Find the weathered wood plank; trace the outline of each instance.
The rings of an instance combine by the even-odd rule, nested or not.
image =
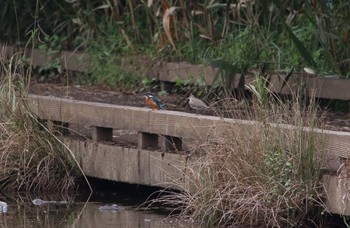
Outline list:
[[[349,181],[348,177],[346,178],[336,175],[329,175],[325,174],[323,177],[323,182],[325,190],[327,197],[326,204],[328,208],[329,212],[348,216],[350,215],[350,198],[348,197],[349,187]]]
[[[213,116],[203,116],[182,112],[161,110],[159,111],[152,111],[146,108],[122,106],[100,103],[72,100],[60,98],[32,95],[30,97],[33,106],[33,110],[40,118],[49,120],[101,127],[136,131],[182,138],[183,139],[197,140],[199,142],[203,142],[228,135],[235,131],[241,131],[246,128],[259,124],[259,122],[242,120],[222,118]],[[346,158],[350,158],[350,133],[344,132],[338,132],[319,129],[314,130],[323,137],[327,154]],[[293,130],[295,127],[288,125],[278,126]]]
[[[305,73],[294,73],[286,83],[285,80],[285,74],[271,74],[270,82],[271,84],[269,88],[272,92],[289,95],[301,88],[305,86],[308,95],[312,95],[319,98],[346,100],[350,100],[350,79],[338,78],[332,78],[312,76]],[[210,66],[198,65],[194,65],[186,63],[165,63],[159,69],[159,76],[157,80],[173,82],[177,79],[185,80],[192,79],[193,82],[200,79],[204,79],[208,85],[212,85],[216,77],[219,77],[218,72],[218,68],[214,68]],[[250,71],[245,74],[245,85],[255,84],[255,76],[258,72]],[[234,88],[237,88],[241,74],[236,74],[233,84]]]
[[[87,55],[83,53],[79,52],[75,52],[63,51],[62,53],[61,51],[60,60],[61,64],[64,68],[69,70],[72,71],[83,72],[87,72],[89,68],[88,63],[89,63],[89,59]]]
[[[182,174],[187,166],[188,157],[185,155],[166,153],[137,149],[133,149],[79,140],[73,140],[65,138],[64,142],[73,151],[86,175],[93,177],[121,182],[154,186],[178,188],[171,184],[175,180],[184,182],[186,181]]]
[[[143,150],[131,149],[84,141],[76,140],[70,140],[66,138],[64,141],[67,145],[75,154],[86,175],[93,177],[128,183],[163,187],[177,189],[181,189],[181,185],[188,184],[190,180],[186,179],[184,175],[188,166],[188,162],[192,161],[188,156],[182,155]],[[338,176],[325,174],[323,180],[327,197],[326,204],[330,212],[345,215],[350,215],[349,199],[346,197],[348,189],[348,180]],[[174,185],[174,183],[179,183],[179,185]],[[344,172],[348,172],[346,169]]]
[[[312,94],[320,98],[346,100],[350,100],[350,94],[349,90],[350,86],[350,79],[319,77],[309,75],[305,73],[294,73],[286,84],[282,90],[281,87],[284,80],[285,74],[272,74],[270,90],[273,92],[284,94],[290,94],[302,85],[306,87],[308,94]],[[146,71],[145,75],[150,75],[154,77],[159,81],[174,82],[178,79],[185,80],[192,79],[193,82],[200,80],[205,80],[208,85],[212,85],[217,75],[219,70],[211,66],[188,64],[190,63],[182,62],[177,63],[175,62],[153,64],[151,68],[149,61],[141,61],[140,67]],[[31,61],[33,66],[42,66],[47,63],[54,60],[59,59],[62,66],[66,69],[74,71],[84,72],[88,72],[88,57],[85,53],[76,52],[62,51],[61,53],[49,54],[37,49],[27,49],[21,51],[26,53],[27,58]],[[19,49],[11,46],[5,46],[1,46],[2,56],[11,57],[10,55]],[[250,71],[245,76],[245,85],[249,85],[249,83],[254,83],[256,73],[254,71]],[[240,74],[237,74],[234,86],[237,87]]]
[[[176,82],[179,78],[181,80],[185,80],[192,79],[193,83],[199,80],[204,80],[208,85],[212,85],[216,76],[219,70],[210,66],[200,65],[196,65],[190,64],[186,62],[168,62],[170,63],[165,63],[158,66],[157,65],[157,69],[153,69],[154,72],[158,72],[158,77],[156,78],[160,81]]]
[[[92,125],[98,127],[131,130],[139,132],[145,132],[162,135],[185,138],[214,138],[223,134],[227,134],[227,131],[232,131],[232,124],[245,124],[252,121],[227,119],[211,116],[200,116],[189,113],[163,110],[153,111],[147,108],[124,106],[74,100],[45,96],[30,95],[30,99],[33,105],[33,111],[41,118],[56,121],[66,122],[84,125]]]

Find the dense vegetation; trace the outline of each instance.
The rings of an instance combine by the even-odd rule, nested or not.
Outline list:
[[[181,181],[175,181],[184,191],[168,194],[155,201],[176,205],[184,218],[188,216],[196,221],[200,221],[210,227],[214,224],[219,224],[224,227],[236,225],[266,227],[307,227],[311,226],[322,227],[322,223],[326,217],[327,208],[324,203],[325,195],[323,191],[322,182],[323,139],[313,131],[304,131],[303,126],[317,127],[314,103],[311,99],[309,105],[300,104],[297,95],[291,102],[285,103],[278,99],[269,99],[268,104],[258,99],[253,99],[248,112],[233,111],[236,103],[228,101],[225,106],[230,112],[231,117],[236,119],[261,120],[252,124],[232,124],[226,134],[222,137],[210,139],[210,143],[199,144],[193,151],[193,157],[200,151],[207,155],[193,160],[193,164],[183,170],[183,175],[188,177],[188,183]],[[291,124],[296,127],[292,130],[284,124]]]
[[[349,36],[350,1],[289,0],[257,1],[250,0],[222,1],[186,1],[182,0],[142,1],[135,0],[113,1],[89,0],[55,1],[42,0],[32,1],[16,0],[5,2],[0,12],[1,24],[0,40],[5,43],[25,45],[30,41],[45,50],[58,50],[67,49],[88,51],[92,59],[91,81],[109,84],[133,85],[135,77],[141,75],[140,71],[134,67],[131,72],[119,66],[121,57],[129,57],[132,64],[134,58],[147,55],[150,59],[184,60],[196,63],[212,64],[216,66],[229,68],[233,71],[244,72],[249,68],[260,68],[264,73],[273,70],[287,71],[291,69],[302,70],[306,65],[320,74],[328,74],[349,77],[350,42]]]
[[[66,192],[77,189],[77,182],[82,175],[74,155],[72,153],[57,136],[56,130],[38,118],[32,111],[28,99],[25,80],[28,74],[23,66],[20,59],[13,57],[7,63],[1,58],[0,67],[0,162],[0,191],[12,192],[16,191],[21,192]]]
[[[289,72],[307,67],[314,69],[319,74],[333,74],[343,77],[350,77],[350,44],[349,34],[350,2],[346,0],[334,1],[300,0],[254,0],[219,1],[211,0],[194,1],[176,0],[172,1],[106,0],[75,0],[59,1],[39,0],[33,1],[15,0],[4,2],[0,11],[1,25],[0,41],[4,43],[34,47],[53,53],[63,50],[77,50],[87,52],[91,60],[87,83],[101,83],[122,88],[131,88],[140,83],[152,84],[152,79],[147,80],[140,77],[143,73],[136,63],[139,59],[175,61],[188,61],[193,63],[208,64],[218,67],[229,77],[237,73],[243,73],[252,68],[259,69],[261,76],[275,70]],[[183,192],[161,199],[168,203],[180,204],[181,213],[185,216],[189,215],[209,226],[215,224],[268,224],[272,226],[299,226],[307,217],[316,222],[326,208],[323,203],[324,198],[321,181],[322,144],[312,131],[308,132],[303,131],[303,126],[316,127],[316,110],[313,101],[305,101],[303,96],[296,96],[288,103],[283,103],[280,98],[271,97],[263,77],[257,77],[257,87],[249,87],[256,99],[250,102],[251,107],[244,117],[261,121],[249,129],[232,126],[232,133],[208,146],[199,145],[208,156],[188,169],[192,186],[183,186]],[[17,144],[2,143],[3,156],[17,156],[27,165],[28,160],[23,160],[27,150],[35,151],[30,162],[34,162],[31,170],[19,171],[31,176],[21,176],[23,185],[6,184],[15,182],[3,182],[2,187],[25,189],[44,189],[48,186],[56,186],[43,175],[36,179],[45,185],[27,184],[42,168],[64,166],[64,171],[53,174],[65,181],[61,184],[70,190],[78,171],[63,145],[59,143],[53,135],[43,136],[36,119],[25,109],[18,109],[26,104],[17,99],[17,95],[22,90],[6,90],[8,83],[12,83],[12,71],[8,70],[3,84],[4,98],[11,96],[16,100],[0,100],[3,106],[1,126],[8,127],[0,130],[9,134],[3,134],[4,140],[16,142],[35,142],[23,148]],[[44,71],[50,67],[62,72],[58,62],[52,62]],[[296,126],[295,132],[285,128],[282,124],[292,124]],[[53,147],[47,154],[36,148],[45,148]],[[234,105],[227,103],[223,107],[232,110]],[[18,155],[11,153],[20,148]],[[10,162],[3,165],[19,165]],[[8,178],[16,178],[17,172]],[[232,117],[241,118],[232,112]],[[55,156],[57,151],[64,154]],[[46,160],[51,161],[42,166]]]

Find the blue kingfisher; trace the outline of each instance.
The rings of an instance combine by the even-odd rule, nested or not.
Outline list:
[[[162,103],[159,98],[156,97],[149,93],[146,93],[144,97],[146,102],[151,108],[153,110],[158,109],[156,110],[164,109],[164,105]]]

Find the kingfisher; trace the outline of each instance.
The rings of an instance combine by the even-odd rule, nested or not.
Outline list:
[[[144,97],[146,102],[151,108],[153,110],[158,109],[156,110],[164,109],[164,105],[162,103],[159,98],[156,97],[149,93],[146,93]]]
[[[209,109],[209,106],[204,103],[204,102],[199,99],[195,97],[193,96],[195,95],[190,94],[190,96],[186,99],[189,99],[189,104],[191,108],[196,110],[196,111],[205,109]]]

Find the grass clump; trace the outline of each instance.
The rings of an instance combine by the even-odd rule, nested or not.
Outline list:
[[[323,192],[321,167],[323,158],[322,139],[313,130],[316,126],[316,110],[312,102],[308,105],[301,105],[300,98],[284,103],[279,99],[269,97],[269,104],[262,103],[258,100],[252,102],[249,113],[244,112],[244,119],[255,120],[248,124],[232,124],[228,133],[221,137],[214,139],[213,143],[200,147],[205,150],[205,154],[193,163],[185,174],[189,178],[190,185],[175,183],[182,187],[183,191],[170,194],[160,199],[163,203],[179,205],[181,216],[190,217],[209,226],[218,225],[254,225],[271,227],[302,226],[305,221],[317,223],[321,214],[326,208],[323,202]],[[243,117],[242,113],[231,111],[233,119]],[[234,106],[226,103],[226,109],[234,110]]]
[[[7,191],[28,191],[47,192],[54,191],[65,192],[76,188],[77,178],[81,175],[77,165],[73,157],[68,150],[38,119],[31,111],[25,87],[24,78],[25,73],[23,68],[13,58],[8,62],[2,61],[1,67],[0,98],[0,189]]]

